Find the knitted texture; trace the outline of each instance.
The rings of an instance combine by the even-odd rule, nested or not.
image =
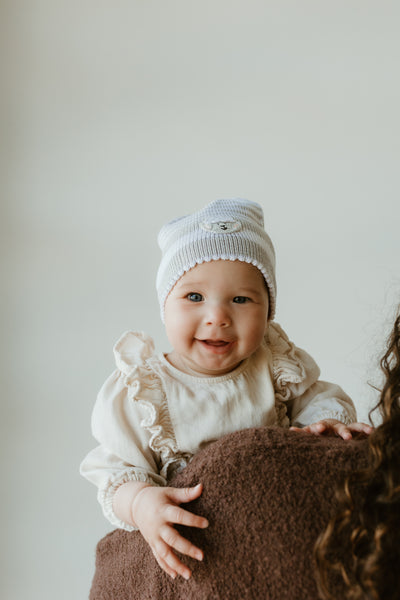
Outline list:
[[[270,319],[274,318],[276,301],[275,252],[271,241],[264,228],[264,221],[262,207],[256,203],[239,199],[216,200],[194,214],[175,219],[162,227],[158,237],[158,242],[162,252],[162,259],[158,271],[156,284],[161,310],[161,316],[164,321],[164,307],[167,296],[182,275],[198,264],[215,260],[239,260],[256,266],[264,276],[269,291]]]
[[[315,600],[319,598],[315,581],[313,551],[316,539],[327,523],[335,504],[334,490],[337,482],[346,472],[366,466],[368,459],[368,441],[345,441],[339,438],[320,437],[274,428],[254,428],[229,434],[199,452],[185,469],[170,482],[173,487],[192,486],[202,481],[204,488],[201,497],[183,506],[194,513],[207,517],[211,525],[205,530],[180,526],[181,533],[204,551],[204,561],[181,557],[192,568],[193,576],[188,582],[178,576],[174,581],[160,569],[149,547],[139,532],[114,531],[100,541],[97,548],[96,569],[89,600]],[[343,589],[338,581],[334,598],[344,598]]]

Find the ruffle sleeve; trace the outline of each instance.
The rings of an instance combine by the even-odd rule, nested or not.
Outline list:
[[[176,446],[166,401],[160,380],[146,362],[154,355],[154,344],[150,337],[142,333],[126,332],[114,346],[116,369],[106,381],[99,392],[92,415],[92,433],[100,445],[90,452],[81,464],[81,474],[98,487],[98,499],[106,517],[113,525],[128,530],[134,529],[117,518],[113,511],[113,497],[119,486],[129,481],[144,481],[154,485],[165,485],[166,479],[160,472],[162,464],[176,452]]]
[[[277,397],[282,401],[287,401],[295,397],[299,396],[314,383],[317,381],[320,374],[320,370],[318,366],[310,355],[290,341],[287,335],[284,331],[276,322],[270,324],[268,338],[269,344],[272,354],[272,368],[275,387]]]
[[[305,426],[323,419],[334,418],[347,424],[356,420],[356,412],[352,401],[338,385],[319,380],[320,370],[313,358],[305,351],[290,341],[286,333],[276,322],[270,324],[268,335],[268,341],[272,356],[272,370],[275,390],[276,406],[279,422],[284,425]]]

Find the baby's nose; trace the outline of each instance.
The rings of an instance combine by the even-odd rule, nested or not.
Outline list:
[[[227,310],[223,307],[219,305],[215,305],[217,306],[210,307],[207,313],[206,318],[206,325],[212,325],[220,327],[228,327],[231,323],[231,319]]]

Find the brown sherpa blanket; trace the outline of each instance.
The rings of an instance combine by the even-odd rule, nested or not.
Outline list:
[[[211,524],[207,530],[181,528],[185,535],[205,551],[204,562],[185,558],[194,573],[189,581],[179,578],[173,580],[161,570],[140,533],[115,530],[100,541],[97,548],[96,569],[89,600],[207,600],[243,600],[312,600],[318,598],[314,577],[313,548],[317,536],[327,522],[334,505],[334,486],[343,473],[367,464],[367,441],[344,441],[338,438],[325,438],[273,428],[254,428],[233,433],[210,445],[196,455],[186,469],[170,482],[174,487],[191,486],[202,481],[205,490],[200,498],[185,506],[196,513],[206,516]],[[344,597],[338,589],[337,598]]]

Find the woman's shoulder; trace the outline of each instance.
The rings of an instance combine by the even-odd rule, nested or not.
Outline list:
[[[327,461],[332,463],[332,469],[336,470],[340,462],[351,464],[354,459],[355,464],[364,463],[368,457],[368,439],[363,437],[358,438],[348,441],[338,437],[322,436],[317,436],[304,432],[295,432],[279,427],[257,427],[242,430],[228,434],[208,446],[196,455],[193,460],[193,468],[197,469],[199,465],[221,460],[221,467],[226,469],[231,462],[233,470],[238,462],[246,462],[247,470],[257,472],[261,464],[263,469],[267,470],[277,468],[281,472],[289,465],[295,475],[300,463],[310,469],[317,464],[320,471],[321,464],[326,465]],[[257,455],[269,459],[265,462],[255,461],[254,468],[250,466]]]

